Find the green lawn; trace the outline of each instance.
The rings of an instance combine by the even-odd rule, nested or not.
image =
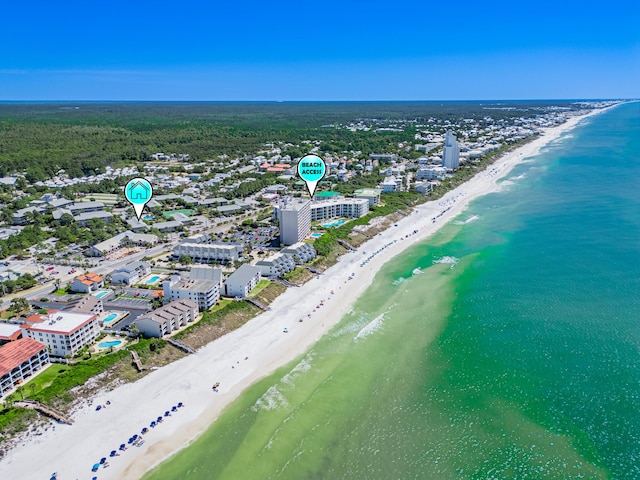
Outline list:
[[[67,294],[68,292],[64,289],[57,289],[53,294],[58,296],[62,296]]]
[[[208,311],[212,313],[222,309],[226,307],[229,304],[233,302],[233,300],[227,299],[220,299],[217,305],[216,305],[208,310]]]
[[[258,283],[254,289],[250,292],[248,296],[250,297],[254,297],[259,294],[262,290],[268,286],[271,282],[270,280],[263,279],[258,282]]]
[[[55,363],[50,366],[40,374],[25,383],[24,395],[27,398],[34,394],[39,392],[43,389],[50,385],[60,372],[63,372],[70,369],[69,365]],[[32,390],[31,384],[36,385],[35,390]]]

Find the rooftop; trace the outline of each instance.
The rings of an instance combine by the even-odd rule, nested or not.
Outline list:
[[[0,348],[0,376],[4,375],[37,353],[46,348],[44,344],[30,338],[22,338],[7,344]]]
[[[41,321],[33,325],[27,325],[22,327],[34,331],[40,331],[54,333],[70,334],[77,330],[92,320],[96,318],[96,315],[63,311],[59,311],[45,315],[39,315]],[[26,319],[29,323],[30,317]]]
[[[7,340],[11,341],[16,340],[19,336],[21,332],[20,325],[7,323],[3,322],[0,322],[0,340]]]

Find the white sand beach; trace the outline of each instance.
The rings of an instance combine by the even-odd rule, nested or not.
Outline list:
[[[291,288],[271,305],[271,310],[253,319],[239,329],[211,343],[196,353],[155,371],[136,382],[121,386],[96,398],[93,406],[83,408],[74,415],[73,426],[59,425],[13,449],[0,461],[1,479],[46,480],[55,470],[60,480],[75,479],[138,479],[149,469],[187,444],[205,430],[234,399],[247,387],[303,353],[342,318],[372,281],[375,274],[385,263],[414,243],[425,239],[463,211],[472,200],[499,188],[496,182],[522,160],[535,154],[542,147],[573,127],[586,116],[572,118],[563,125],[548,130],[539,138],[502,157],[486,170],[440,199],[419,206],[414,213],[360,247],[359,251],[346,254],[319,279],[315,278],[300,288]],[[179,402],[185,405],[144,436],[145,442],[141,447],[131,446],[118,456],[109,459],[109,453],[142,429]],[[111,465],[92,474],[91,467],[105,456]],[[96,412],[95,405],[108,401],[110,405]],[[362,266],[362,262],[373,253],[389,244]],[[219,393],[213,392],[211,386],[220,381]],[[347,280],[353,272],[356,278]],[[316,309],[323,299],[324,305]]]

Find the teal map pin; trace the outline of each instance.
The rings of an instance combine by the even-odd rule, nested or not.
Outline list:
[[[299,161],[297,168],[298,174],[303,181],[305,181],[308,190],[311,197],[314,195],[318,182],[324,177],[326,170],[326,166],[324,160],[316,155],[307,155]]]
[[[151,185],[145,178],[137,177],[130,180],[125,186],[124,191],[126,200],[133,206],[139,222],[141,217],[144,207],[151,199],[153,194],[153,190]]]

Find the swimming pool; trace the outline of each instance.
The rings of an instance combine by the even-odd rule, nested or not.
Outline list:
[[[338,220],[336,221],[322,224],[323,227],[326,228],[331,228],[340,226],[346,222],[343,220]]]
[[[99,343],[98,346],[99,348],[103,348],[104,349],[114,347],[119,345],[123,342],[121,340],[117,340],[115,341],[108,341]]]
[[[316,238],[322,237],[323,233],[313,233],[312,232],[311,237]]]
[[[110,293],[109,291],[102,291],[95,294],[96,297],[101,299]]]
[[[108,323],[112,321],[116,318],[117,318],[117,314],[113,313],[103,319],[103,323]]]
[[[160,276],[156,275],[152,277],[146,282],[147,284],[156,283],[160,278]]]
[[[142,218],[146,220],[152,220],[154,218],[153,215],[144,215]]]

